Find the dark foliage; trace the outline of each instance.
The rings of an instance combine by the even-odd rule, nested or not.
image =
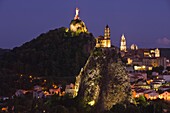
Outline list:
[[[19,74],[17,73],[30,74],[40,76],[76,76],[84,65],[86,61],[89,56],[95,45],[95,40],[92,34],[82,33],[81,32],[78,36],[74,36],[68,29],[63,27],[58,29],[52,30],[44,34],[42,34],[35,39],[22,45],[21,47],[17,47],[12,50],[9,52],[3,55],[3,57],[0,61],[0,75]]]

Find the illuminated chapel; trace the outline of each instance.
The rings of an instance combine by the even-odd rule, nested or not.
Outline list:
[[[100,36],[96,38],[96,47],[111,47],[111,43],[110,34],[110,29],[108,25],[106,25],[105,30],[104,36]]]

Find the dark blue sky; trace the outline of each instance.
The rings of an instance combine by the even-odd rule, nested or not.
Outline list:
[[[75,8],[78,6],[80,10],[80,17],[85,23],[89,31],[93,33],[95,37],[96,36],[103,35],[105,25],[109,24],[111,31],[111,37],[113,45],[119,46],[120,36],[124,33],[127,41],[127,45],[129,46],[134,43],[140,47],[138,48],[150,47],[154,48],[159,47],[166,47],[170,48],[170,0],[0,0],[0,48],[11,48],[22,45],[22,44],[35,38],[42,33],[46,32],[52,29],[58,28],[63,26],[68,27],[70,22],[74,17],[75,13]]]

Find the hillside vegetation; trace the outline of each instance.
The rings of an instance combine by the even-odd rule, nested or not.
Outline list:
[[[77,35],[78,34],[73,33],[66,28],[62,27],[62,28],[51,30],[49,32],[41,34],[41,35],[31,41],[24,44],[20,47],[17,47],[12,50],[4,55],[3,56],[0,61],[0,75],[21,74],[31,74],[37,76],[54,76],[58,77],[63,76],[76,76],[84,65],[95,45],[95,40],[92,34],[88,33],[81,33]]]

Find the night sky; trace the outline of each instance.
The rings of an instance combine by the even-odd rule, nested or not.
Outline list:
[[[75,8],[79,6],[80,12],[80,17],[85,23],[89,31],[96,37],[104,34],[104,27],[108,24],[111,29],[111,36],[112,44],[119,46],[121,34],[125,34],[126,39],[128,47],[133,43],[137,44],[139,48],[149,48],[166,47],[170,48],[170,0],[0,0],[0,48],[11,48],[22,45],[22,44],[35,38],[41,34],[49,31],[63,26],[68,27],[70,22],[74,17],[75,13]]]

